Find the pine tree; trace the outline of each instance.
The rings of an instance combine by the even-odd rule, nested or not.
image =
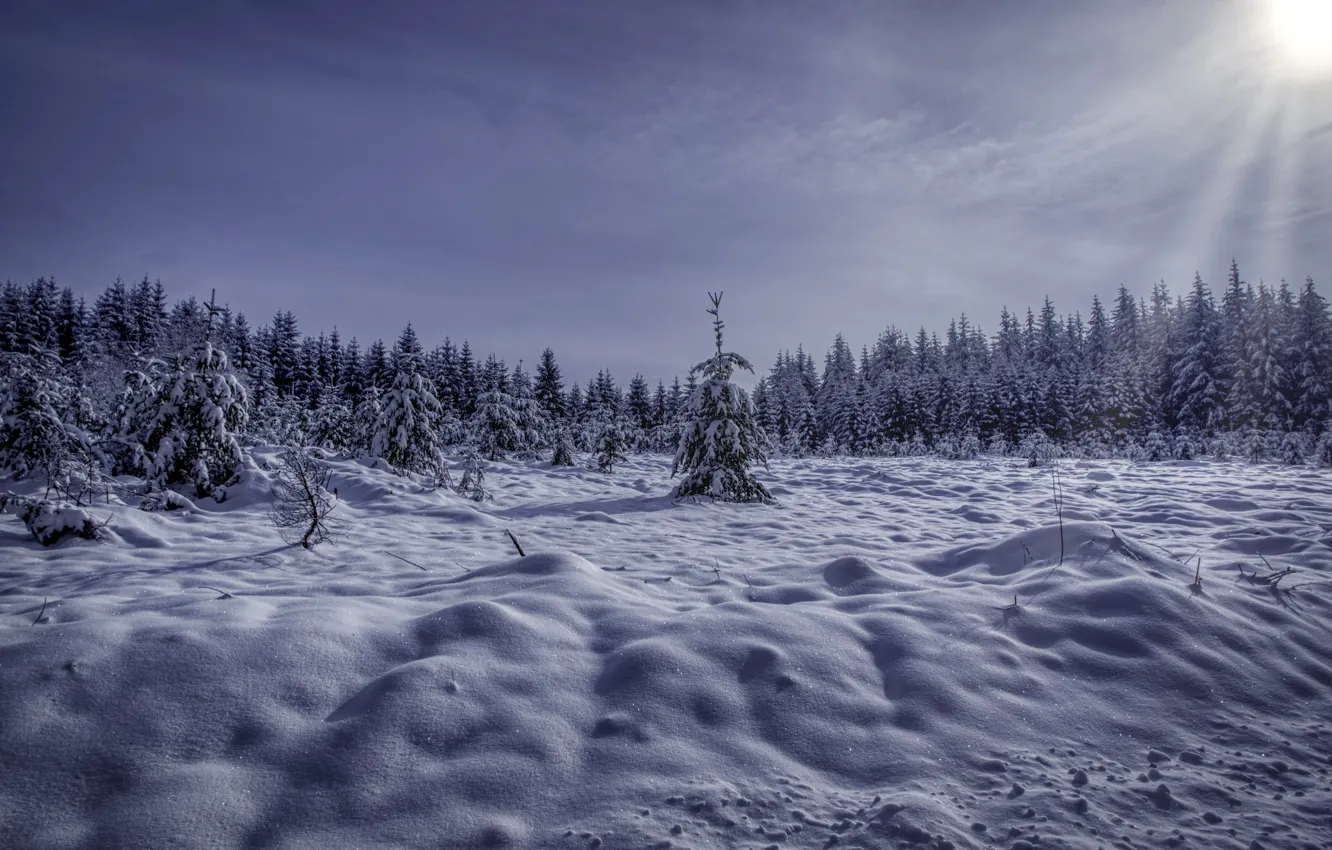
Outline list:
[[[651,404],[647,382],[642,374],[636,374],[631,382],[626,399],[627,412],[631,425],[641,433],[646,433],[652,427],[652,417]]]
[[[402,350],[398,359],[398,370],[391,387],[378,399],[380,408],[370,448],[372,455],[383,459],[401,472],[435,473],[441,468],[443,451],[441,432],[444,412],[424,371],[418,346],[415,350],[409,347]]]
[[[424,350],[412,325],[409,323],[404,329],[395,343],[391,354],[389,366],[395,376],[409,368],[414,371],[422,368],[425,360]],[[410,359],[410,367],[406,364]]]
[[[1294,352],[1294,373],[1296,392],[1293,405],[1293,427],[1318,435],[1332,411],[1332,320],[1329,316],[1327,302],[1316,291],[1313,279],[1308,277],[1300,294],[1295,308],[1291,333],[1291,345]]]
[[[477,378],[475,361],[468,341],[465,339],[459,354],[458,371],[459,397],[459,415],[466,419],[475,412],[479,387]]]
[[[57,349],[63,363],[69,368],[80,369],[87,365],[91,353],[88,347],[87,333],[88,317],[86,306],[82,299],[75,300],[72,289],[65,288],[60,294],[56,320],[56,339]]]
[[[1186,303],[1173,365],[1173,380],[1170,396],[1179,426],[1194,436],[1210,434],[1220,422],[1223,411],[1220,378],[1221,348],[1220,327],[1210,292],[1198,273]]]
[[[1260,282],[1250,313],[1247,335],[1250,343],[1250,359],[1248,367],[1249,393],[1249,407],[1242,413],[1244,420],[1259,430],[1285,430],[1288,424],[1292,406],[1287,392],[1288,382],[1285,364],[1287,347],[1285,329],[1281,324],[1275,294]]]
[[[357,394],[352,413],[350,449],[373,456],[376,436],[379,431],[383,409],[382,399],[383,391],[371,384]]]
[[[271,366],[272,381],[279,394],[290,395],[295,392],[300,370],[300,337],[296,318],[291,311],[276,313],[271,325],[269,337],[268,359]]]
[[[551,463],[554,467],[574,465],[573,444],[569,432],[568,426],[563,424],[558,427],[553,440],[554,448]]]
[[[618,417],[612,417],[602,423],[595,440],[594,449],[597,470],[604,473],[612,473],[615,464],[624,462],[627,458],[626,453],[629,446],[629,436],[622,420]]]
[[[146,276],[128,293],[128,308],[132,325],[134,348],[143,353],[153,353],[168,345],[167,332],[170,324],[165,290],[160,281],[153,283]]]
[[[365,352],[362,367],[362,375],[365,386],[373,386],[383,390],[391,386],[397,375],[391,366],[385,345],[381,339],[376,339]]]
[[[1233,430],[1246,424],[1245,412],[1249,405],[1248,367],[1251,359],[1250,344],[1247,334],[1248,315],[1252,304],[1252,294],[1247,284],[1241,280],[1237,262],[1232,258],[1226,290],[1222,298],[1219,320],[1221,349],[1218,367],[1222,384],[1221,393],[1224,400],[1224,424],[1227,430]]]
[[[7,470],[17,478],[40,476],[51,486],[64,490],[77,470],[93,468],[92,437],[78,424],[79,388],[63,373],[58,356],[53,349],[37,349],[33,354],[5,353],[0,359],[0,455],[0,470]]]
[[[562,422],[566,419],[567,402],[559,366],[556,362],[553,350],[547,347],[542,353],[540,362],[536,373],[534,388],[534,396],[547,420],[551,422]]]
[[[723,351],[723,324],[719,314],[722,293],[710,294],[717,350],[712,357],[691,369],[690,376],[701,375],[702,380],[690,405],[694,420],[686,424],[672,465],[672,476],[682,472],[684,477],[674,490],[674,498],[703,497],[732,502],[773,502],[771,494],[749,471],[754,462],[766,465],[767,439],[755,422],[747,394],[729,380],[736,368],[754,371],[749,362],[738,354]]]
[[[826,356],[823,375],[815,402],[819,417],[820,435],[826,446],[835,451],[848,451],[855,439],[854,428],[856,417],[856,367],[854,355],[840,332]]]
[[[354,447],[353,410],[344,398],[341,392],[331,385],[325,385],[310,418],[309,434],[312,445],[335,451],[345,451]]]
[[[572,422],[581,419],[585,414],[585,401],[581,385],[573,381],[568,391],[565,403],[567,421]]]
[[[208,342],[201,342],[177,357],[173,369],[159,381],[147,380],[136,388],[139,396],[138,408],[146,414],[130,436],[137,438],[142,448],[146,478],[156,486],[165,487],[192,484],[198,497],[216,495],[217,489],[233,480],[241,462],[241,451],[235,435],[244,429],[248,421],[247,392],[231,369],[225,354]]]
[[[129,295],[123,282],[118,277],[96,300],[93,311],[99,350],[107,357],[123,360],[135,350],[135,326],[130,312]]]
[[[544,424],[536,401],[531,398],[516,398],[500,390],[485,391],[478,397],[475,412],[470,420],[472,444],[491,461],[501,460],[513,452],[523,456],[529,455],[544,446]]]

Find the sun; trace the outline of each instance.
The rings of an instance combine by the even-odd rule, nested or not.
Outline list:
[[[1267,0],[1270,18],[1278,49],[1284,53],[1293,66],[1303,71],[1314,73],[1325,72],[1332,73],[1332,0]]]

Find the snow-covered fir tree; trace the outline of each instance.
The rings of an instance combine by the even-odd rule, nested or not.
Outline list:
[[[621,464],[626,460],[631,441],[630,434],[631,430],[620,417],[609,417],[600,424],[594,442],[594,458],[597,470],[604,473],[613,473],[615,464]]]
[[[1332,415],[1332,319],[1329,315],[1327,301],[1316,291],[1313,279],[1308,277],[1297,301],[1291,331],[1291,346],[1293,355],[1295,396],[1293,407],[1293,427],[1316,435],[1320,434],[1329,415]]]
[[[557,467],[563,466],[570,467],[575,465],[573,442],[567,426],[561,424],[555,434],[553,441],[553,451],[551,465]]]
[[[78,469],[87,469],[93,454],[92,440],[88,432],[78,424],[80,399],[78,388],[62,371],[55,349],[42,349],[31,355],[8,353],[0,357],[0,468],[19,478],[37,476],[44,478],[48,484],[63,487]]]
[[[1221,329],[1210,292],[1200,274],[1196,274],[1192,292],[1186,301],[1176,342],[1179,348],[1172,358],[1173,381],[1168,394],[1168,404],[1173,413],[1174,422],[1193,436],[1210,434],[1220,422],[1223,414],[1220,373],[1222,353]]]
[[[719,315],[722,293],[710,294],[716,346],[715,355],[691,368],[690,376],[702,376],[690,405],[693,419],[684,426],[672,467],[672,475],[682,474],[683,478],[673,491],[675,498],[703,497],[730,502],[773,502],[771,494],[753,475],[750,468],[757,463],[766,466],[768,445],[766,435],[758,428],[747,394],[730,380],[736,368],[754,371],[749,362],[739,354],[723,351],[723,323]]]
[[[545,424],[536,399],[529,397],[515,397],[500,388],[485,390],[477,398],[474,412],[469,422],[470,440],[480,453],[490,460],[501,460],[512,454],[527,455],[545,446]]]
[[[390,388],[378,398],[379,410],[370,447],[371,454],[384,460],[401,472],[431,473],[438,470],[442,461],[443,448],[440,428],[445,414],[434,392],[432,383],[424,373],[423,364],[418,348],[403,353],[398,362],[398,371]]]
[[[142,456],[145,478],[158,487],[193,485],[197,497],[208,497],[233,480],[242,460],[237,435],[248,425],[247,394],[239,378],[231,371],[226,355],[208,341],[195,344],[176,358],[173,367],[159,377],[142,373],[133,385],[137,397],[131,399],[126,436],[137,441]]]

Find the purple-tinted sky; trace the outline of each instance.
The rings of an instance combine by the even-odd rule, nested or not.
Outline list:
[[[1314,276],[1332,296],[1332,71],[1296,65],[1272,38],[1264,0],[1042,0],[549,2],[545,0],[465,2],[0,0],[0,276],[23,281],[45,274],[88,294],[116,278],[159,277],[176,296],[210,290],[260,324],[281,308],[295,310],[306,333],[339,326],[344,336],[392,338],[410,320],[428,344],[468,336],[475,350],[533,363],[547,344],[574,378],[608,364],[623,382],[638,370],[655,379],[682,372],[711,347],[705,292],[723,288],[729,345],[766,368],[777,349],[802,343],[820,356],[839,330],[858,348],[889,324],[940,330],[960,311],[992,331],[1001,305],[1022,309],[1050,294],[1060,310],[1080,309],[1124,283],[1142,293],[1159,277],[1181,291],[1197,269],[1218,286],[1233,253],[1248,279]]]

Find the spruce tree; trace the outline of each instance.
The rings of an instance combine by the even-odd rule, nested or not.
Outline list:
[[[536,401],[531,398],[517,398],[498,389],[481,393],[476,402],[476,409],[470,420],[471,441],[487,459],[494,461],[503,459],[512,453],[527,456],[544,446],[544,423]]]
[[[723,323],[719,315],[722,293],[710,294],[716,343],[715,355],[691,369],[690,376],[700,375],[702,379],[690,404],[692,420],[685,425],[673,463],[671,474],[683,473],[683,478],[672,493],[677,499],[702,497],[731,502],[773,502],[772,494],[750,473],[751,464],[762,463],[766,469],[767,439],[755,421],[747,394],[729,380],[736,368],[754,372],[749,362],[738,354],[723,351]]]
[[[52,349],[39,350],[32,354],[5,353],[0,360],[0,434],[0,470],[6,470],[17,478],[36,476],[43,477],[49,486],[64,488],[77,469],[92,468],[92,442],[88,432],[78,425],[79,389],[61,369],[58,354]]]
[[[558,425],[553,442],[554,448],[551,463],[553,467],[565,466],[570,467],[574,465],[573,445],[567,425]]]
[[[627,458],[626,454],[630,441],[624,422],[618,417],[611,417],[602,422],[595,439],[594,451],[597,470],[604,473],[612,473],[615,465],[624,462]]]
[[[1293,405],[1293,425],[1296,429],[1308,431],[1316,435],[1320,433],[1328,416],[1332,414],[1332,320],[1329,316],[1327,301],[1316,292],[1314,282],[1311,276],[1306,281],[1296,304],[1291,336],[1296,394]]]
[[[401,472],[434,473],[440,468],[442,461],[442,440],[440,427],[445,414],[435,395],[432,384],[425,375],[419,352],[403,351],[399,359],[399,370],[391,386],[379,399],[380,408],[370,448],[372,455],[382,458]]]
[[[198,497],[215,495],[217,488],[233,480],[242,458],[236,436],[248,423],[247,394],[222,351],[205,340],[177,357],[173,368],[159,380],[146,379],[136,387],[138,415],[131,420],[131,436],[137,437],[143,453],[145,477],[154,485],[164,487],[192,484]]]
[[[1221,349],[1220,326],[1211,294],[1198,273],[1192,290],[1186,302],[1173,363],[1173,383],[1170,389],[1170,396],[1179,426],[1194,436],[1209,435],[1221,421],[1222,412],[1221,377]]]
[[[536,373],[533,394],[549,422],[556,423],[564,421],[566,415],[567,401],[561,376],[561,372],[552,349],[546,348],[542,353]]]

